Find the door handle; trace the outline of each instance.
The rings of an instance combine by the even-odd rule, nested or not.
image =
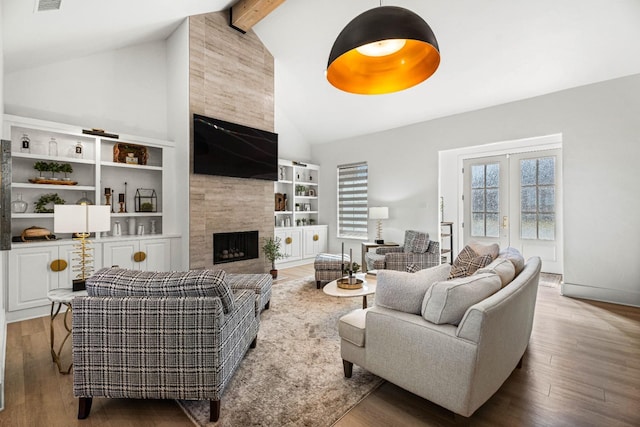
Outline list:
[[[507,228],[508,226],[508,218],[507,216],[503,216],[502,222],[502,226],[503,228]]]

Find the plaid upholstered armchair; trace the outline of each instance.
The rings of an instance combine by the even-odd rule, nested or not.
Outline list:
[[[256,308],[256,291],[247,289],[232,289],[225,279],[225,271],[198,270],[183,272],[163,273],[145,272],[113,268],[100,270],[87,280],[88,297],[76,297],[73,302],[73,333],[74,395],[79,398],[78,419],[89,416],[93,397],[155,399],[210,400],[210,421],[219,419],[221,395],[249,347],[255,347],[259,323],[259,312]]]
[[[439,265],[440,263],[439,243],[434,241],[430,241],[428,233],[411,230],[406,230],[404,244],[399,247],[377,247],[375,253],[369,252],[365,256],[368,270],[383,269],[405,271],[415,271],[424,269]]]

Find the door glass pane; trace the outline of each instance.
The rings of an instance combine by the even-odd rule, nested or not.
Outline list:
[[[523,239],[537,239],[537,214],[522,214],[521,217],[520,237]]]
[[[493,164],[486,164],[486,187],[497,188],[499,187],[499,176],[500,168],[498,163]]]
[[[485,183],[484,170],[484,165],[473,165],[471,169],[471,184],[472,188],[483,188]]]
[[[485,191],[480,189],[478,190],[473,189],[475,190],[472,190],[472,212],[483,212],[485,209],[484,192]]]
[[[536,185],[536,159],[526,159],[521,161],[521,185]]]
[[[472,213],[472,217],[471,236],[477,237],[481,237],[485,235],[484,221],[485,217],[483,213]]]
[[[539,187],[539,212],[555,212],[555,187]]]
[[[522,187],[521,190],[521,212],[536,212],[537,205],[536,200],[536,187]]]
[[[494,212],[499,213],[499,190],[497,189],[486,190],[486,212]]]
[[[486,216],[486,237],[499,237],[500,228],[499,219],[499,213],[488,213]]]
[[[538,159],[538,185],[555,185],[555,157],[549,157],[547,158],[542,158]]]
[[[555,214],[539,214],[538,235],[539,240],[555,240]]]

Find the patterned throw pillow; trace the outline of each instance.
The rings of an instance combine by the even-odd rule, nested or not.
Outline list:
[[[403,251],[406,252],[411,252],[413,248],[413,243],[415,239],[418,232],[417,232],[413,230],[407,230],[405,233],[405,238],[403,246]]]
[[[420,270],[418,266],[416,264],[412,263],[406,265],[406,272],[413,273],[414,273]]]
[[[410,251],[416,253],[424,253],[428,251],[429,245],[429,236],[427,233],[417,232],[414,239],[413,238],[412,246]]]
[[[470,276],[477,270],[491,263],[493,259],[491,255],[479,255],[467,244],[455,259],[448,279],[454,279],[454,278]]]

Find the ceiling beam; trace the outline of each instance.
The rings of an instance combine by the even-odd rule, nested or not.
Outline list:
[[[243,33],[247,32],[256,24],[283,3],[286,0],[240,0],[230,7],[230,26]]]

